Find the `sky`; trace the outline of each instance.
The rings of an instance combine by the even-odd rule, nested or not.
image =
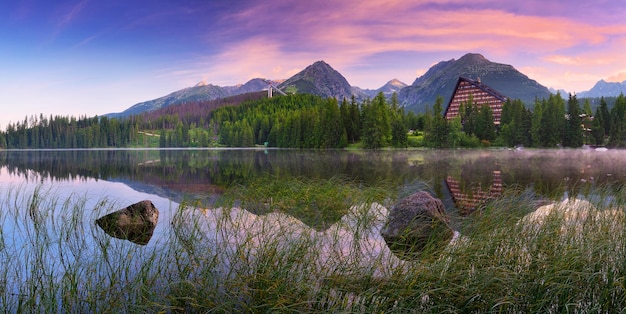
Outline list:
[[[353,87],[376,89],[395,78],[410,84],[439,61],[457,59],[470,52],[481,54],[493,62],[509,64],[544,86],[574,93],[589,90],[599,80],[619,82],[626,80],[626,0],[531,0],[517,1],[483,0],[440,0],[424,1],[402,0],[134,0],[0,0],[0,129],[4,130],[9,123],[40,115],[91,116],[122,111],[137,103],[160,97],[202,81],[221,86],[242,84],[253,78],[286,79],[318,60],[324,60],[343,75]]]

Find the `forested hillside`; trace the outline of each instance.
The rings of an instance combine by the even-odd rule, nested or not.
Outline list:
[[[4,132],[0,132],[0,148],[8,148],[13,149],[17,148],[40,149],[76,148],[111,147],[126,147],[137,144],[139,140],[143,141],[143,136],[138,133],[138,125],[133,119],[126,120],[110,119],[106,117],[83,117],[79,118],[64,116],[52,116],[48,117],[41,115],[37,117],[26,118],[21,122],[10,124]]]
[[[603,97],[594,111],[590,102],[586,100],[581,104],[575,95],[564,100],[559,93],[535,102],[532,111],[519,100],[507,100],[502,109],[501,124],[495,126],[490,106],[478,106],[470,101],[462,105],[458,117],[447,121],[443,116],[443,98],[438,97],[431,110],[422,114],[406,113],[398,104],[396,94],[390,100],[381,92],[376,97],[359,102],[354,98],[339,102],[334,98],[325,98],[308,94],[299,94],[269,98],[255,93],[225,99],[183,104],[122,119],[99,117],[34,116],[9,125],[5,131],[0,133],[0,148],[16,149],[158,147],[245,147],[262,146],[288,148],[315,148],[319,149],[342,148],[351,145],[362,148],[401,147],[413,146],[436,147],[520,146],[529,147],[579,147],[585,144],[612,147],[626,147],[626,98],[622,94],[615,99],[611,109]]]
[[[212,120],[218,128],[220,144],[228,146],[251,146],[260,144],[277,147],[306,148],[341,148],[362,140],[364,147],[371,148],[389,145],[407,147],[407,131],[406,118],[403,111],[396,105],[388,105],[383,94],[379,93],[371,102],[367,101],[359,105],[354,99],[350,102],[344,99],[340,105],[335,98],[322,98],[314,95],[300,94],[261,100],[256,102],[248,102],[236,107],[224,107],[214,112]],[[401,131],[393,133],[394,126]]]

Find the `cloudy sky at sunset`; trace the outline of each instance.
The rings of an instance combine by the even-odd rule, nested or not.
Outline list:
[[[439,61],[459,58],[467,52],[480,53],[493,62],[510,64],[545,86],[575,92],[589,90],[599,80],[626,81],[626,0],[579,1],[575,0],[535,0],[513,1],[483,0],[443,0],[423,1],[401,0],[308,0],[222,0],[61,0],[57,1],[31,0],[4,1],[0,0],[0,129],[4,130],[9,122],[22,121],[26,115],[53,114],[80,116],[119,112],[139,102],[156,98],[203,81],[222,86],[243,83],[252,78],[286,79],[316,61],[324,60],[345,76],[351,85],[374,89],[395,78],[410,84],[431,66]]]

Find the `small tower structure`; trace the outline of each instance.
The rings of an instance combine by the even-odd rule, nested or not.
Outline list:
[[[272,98],[273,96],[273,90],[275,90],[280,94],[286,96],[287,94],[274,85],[270,80],[265,80],[265,81],[268,85],[268,98]]]

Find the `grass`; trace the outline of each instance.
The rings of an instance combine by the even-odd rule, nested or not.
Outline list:
[[[183,204],[176,208],[171,219],[148,245],[142,246],[109,237],[93,223],[97,217],[126,206],[104,199],[93,200],[84,195],[61,196],[52,188],[38,187],[31,190],[19,186],[5,189],[0,202],[0,305],[6,312],[120,312],[135,313],[158,312],[417,312],[427,313],[488,312],[520,313],[533,312],[580,312],[584,313],[621,312],[626,308],[626,257],[624,200],[613,195],[624,195],[625,190],[599,189],[594,191],[594,206],[587,215],[572,222],[568,216],[556,212],[531,223],[519,223],[536,208],[524,193],[509,193],[484,206],[459,224],[465,238],[439,255],[408,261],[400,260],[388,251],[377,235],[386,215],[385,200],[394,199],[394,194],[380,187],[365,187],[342,180],[314,180],[295,179],[277,183],[265,180],[231,188],[224,197],[222,207],[205,209]],[[325,213],[338,212],[323,228],[310,227],[292,216],[294,208],[304,211],[318,212],[323,200]],[[234,205],[263,204],[263,214],[259,216]]]
[[[422,147],[424,146],[424,142],[423,138],[424,138],[423,134],[418,134],[420,135],[409,135],[408,138],[408,146],[411,147]]]
[[[336,177],[324,180],[318,179],[297,178],[289,179],[270,176],[263,176],[245,184],[230,187],[227,194],[221,198],[217,206],[226,207],[231,207],[235,204],[253,213],[260,215],[278,211],[294,217],[316,230],[324,230],[347,214],[352,204],[371,203],[377,200],[385,200],[391,196],[390,192],[380,187],[365,187],[353,182]]]

